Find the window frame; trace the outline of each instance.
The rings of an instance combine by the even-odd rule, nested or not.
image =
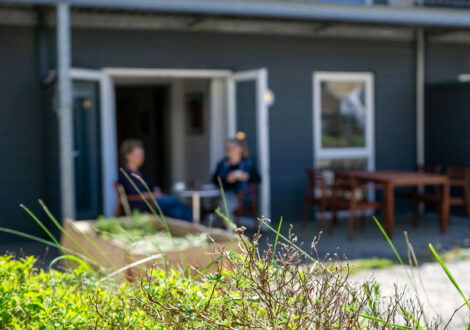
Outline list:
[[[350,159],[367,158],[367,169],[372,171],[375,167],[374,125],[374,76],[372,72],[337,72],[313,71],[313,90],[312,94],[313,98],[313,136],[314,146],[313,159],[315,168],[319,159],[341,159],[345,158]],[[327,148],[322,147],[321,102],[321,81],[364,81],[365,89],[366,122],[365,131],[365,147]]]

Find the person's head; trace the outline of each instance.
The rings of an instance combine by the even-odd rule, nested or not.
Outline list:
[[[135,168],[140,168],[143,164],[145,160],[145,154],[143,142],[139,140],[135,139],[130,139],[124,141],[121,145],[120,152],[122,159],[123,163],[127,166]]]
[[[249,156],[247,145],[245,139],[241,139],[233,138],[234,139],[229,139],[226,144],[226,155],[229,162],[234,163],[240,162],[242,159],[246,159],[250,157]]]

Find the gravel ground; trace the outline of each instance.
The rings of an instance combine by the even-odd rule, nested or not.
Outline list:
[[[424,307],[425,312],[429,319],[436,318],[439,314],[442,319],[442,326],[444,326],[451,317],[455,310],[464,305],[464,300],[452,284],[439,264],[435,263],[426,263],[418,268],[414,268],[410,271],[409,266],[407,269],[410,274],[415,274],[412,277],[416,279],[418,290],[418,295]],[[406,289],[406,295],[412,298],[416,296],[411,284],[402,266],[395,266],[390,268],[370,271],[365,271],[358,273],[352,275],[351,280],[360,282],[372,278],[381,284],[381,291],[384,296],[391,296],[394,292],[395,283],[399,289]],[[470,296],[470,259],[466,259],[445,263],[466,296]],[[466,329],[463,320],[468,323],[470,319],[470,312],[465,305],[456,313],[451,322],[448,329]],[[421,285],[418,274],[420,274],[423,284]]]

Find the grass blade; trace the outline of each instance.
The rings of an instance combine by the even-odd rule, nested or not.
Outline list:
[[[162,254],[158,254],[151,256],[137,261],[133,263],[127,265],[109,274],[103,278],[98,281],[99,282],[105,281],[106,280],[127,270],[145,263],[153,260],[162,258]]]
[[[388,322],[375,317],[370,316],[365,314],[359,314],[359,316],[373,321],[377,323],[383,324],[389,327],[406,330],[410,330],[414,328],[412,328],[391,323]]]
[[[93,269],[85,262],[81,259],[76,256],[72,255],[64,255],[60,256],[51,261],[50,266],[49,264],[49,269],[53,269],[51,268],[58,262],[62,260],[70,260],[75,262],[81,266],[87,269],[87,271],[92,272],[93,272]]]
[[[388,235],[380,223],[375,216],[373,218],[375,222],[386,239],[388,243],[394,252],[398,260],[402,266],[405,272],[405,273],[409,280],[417,296],[418,296],[418,289],[416,283],[409,272],[405,264]],[[411,245],[408,241],[408,237],[405,231],[405,237],[409,245],[410,247]],[[421,302],[418,298],[418,305],[419,303],[421,309],[423,309],[423,307]],[[427,325],[427,319],[425,314],[423,313],[425,322]]]
[[[441,266],[448,277],[454,286],[463,298],[469,309],[470,309],[470,303],[468,299],[465,296],[454,277],[453,276],[434,248],[432,244],[429,244],[429,247],[433,254],[436,259]]]
[[[162,210],[157,201],[155,197],[151,199],[154,203],[158,211],[159,215],[159,219],[162,225],[167,232],[170,237],[171,237],[171,233]],[[146,182],[138,175],[132,172],[132,176],[138,179],[143,185],[147,192],[148,193],[153,196],[153,192],[150,189]],[[152,211],[155,217],[157,215],[155,210]]]
[[[210,267],[223,258],[223,255],[219,255],[216,259],[213,260],[205,267],[195,276],[195,280],[196,279],[203,275]]]
[[[291,245],[299,252],[315,264],[320,264],[319,262],[302,249],[278,231],[269,225],[262,219],[258,219],[260,222],[273,232],[275,233],[285,241],[289,244]],[[329,272],[332,272],[328,270],[326,270]]]
[[[423,330],[423,326],[406,310],[400,307],[400,309],[408,318],[412,320],[415,325],[416,325],[417,329],[422,330]]]
[[[78,248],[91,260],[92,260],[96,263],[98,263],[98,261],[88,253],[88,251],[81,246],[63,227],[57,220],[50,211],[41,199],[37,200],[49,218],[60,231]],[[107,261],[111,261],[112,265],[112,261],[106,255],[102,255],[106,258],[110,260]],[[100,249],[98,246],[98,251],[100,251]]]
[[[20,203],[20,207],[24,209],[35,221],[43,230],[51,239],[56,245],[56,247],[60,248],[60,244],[52,234],[44,225],[36,216],[33,212],[28,209],[25,205],[21,204]]]
[[[233,222],[230,217],[228,206],[226,201],[225,192],[223,186],[223,184],[220,177],[216,178],[218,179],[219,187],[221,192],[221,196],[225,210],[225,214],[221,213],[219,208],[218,207],[219,212],[218,213],[216,209],[216,212],[226,223],[229,227],[230,228],[235,231],[237,227]]]
[[[272,254],[272,259],[271,264],[273,264],[275,257],[275,253],[278,242],[278,240],[282,224],[283,220],[283,216],[282,218],[281,216],[280,221],[276,235],[274,244]]]
[[[64,247],[60,245],[58,246],[54,243],[50,241],[43,239],[39,238],[35,236],[18,231],[11,229],[0,227],[0,232],[11,234],[32,240],[43,244],[48,246],[55,247],[68,253],[70,253],[76,255],[84,260],[86,260],[91,263],[99,267],[99,268],[103,268],[101,266],[92,260],[90,260],[86,257],[74,251]]]
[[[74,230],[80,233],[105,259],[109,262],[112,267],[117,268],[116,264],[112,261],[106,253],[93,241],[89,235],[82,231],[77,228],[73,222],[69,220],[70,225],[74,228]]]
[[[165,220],[164,221],[164,216],[155,198],[153,198],[154,202],[161,213],[160,217],[157,213],[157,212],[149,202],[142,192],[137,186],[132,179],[125,171],[123,168],[120,168],[121,173],[122,173],[131,185],[137,192],[143,201],[151,212],[157,219],[165,229],[170,237],[172,237],[171,233]],[[133,176],[137,178],[139,181],[144,183],[144,186],[150,193],[152,195],[149,188],[145,183],[142,178],[141,178],[137,175],[133,174]]]
[[[401,257],[397,251],[394,245],[384,229],[380,223],[375,216],[373,218],[380,230],[385,237],[387,241],[391,247],[395,254],[397,258],[401,265],[405,266],[405,265]]]

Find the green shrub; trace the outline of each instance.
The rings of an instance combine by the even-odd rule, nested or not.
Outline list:
[[[88,328],[100,328],[109,326],[118,319],[123,324],[132,325],[136,327],[156,327],[158,323],[147,317],[142,309],[132,307],[136,303],[127,298],[135,292],[139,293],[138,289],[127,283],[123,283],[119,285],[109,283],[97,285],[91,274],[87,273],[86,268],[80,266],[69,272],[63,272],[52,270],[46,272],[33,267],[36,261],[34,257],[28,257],[17,261],[10,256],[0,256],[0,328],[30,329],[46,329],[69,328],[79,329]],[[107,316],[103,317],[96,311],[104,310],[103,305],[106,306]],[[98,300],[102,305],[98,304]]]
[[[153,269],[148,271],[148,276],[137,283],[101,281],[96,273],[90,273],[86,265],[79,265],[71,271],[61,272],[56,270],[44,271],[33,267],[36,260],[32,257],[16,260],[8,256],[0,257],[0,328],[172,328],[192,329],[197,328],[342,328],[384,328],[396,322],[411,329],[421,318],[421,313],[412,302],[402,300],[398,294],[389,300],[381,299],[376,283],[365,283],[355,286],[348,282],[348,267],[337,264],[333,271],[320,263],[313,267],[305,264],[301,253],[289,245],[280,243],[274,261],[270,250],[261,257],[257,257],[257,240],[252,243],[243,242],[245,253],[222,252],[215,262],[228,262],[233,270],[219,267],[217,272],[194,275],[173,269]]]
[[[52,270],[45,272],[34,267],[36,260],[32,257],[16,260],[8,256],[0,257],[0,328],[32,328],[36,329],[63,328],[160,328],[195,329],[273,328],[358,329],[366,328],[431,329],[437,328],[437,324],[425,319],[421,302],[404,298],[402,291],[390,297],[381,297],[378,284],[371,281],[357,284],[351,283],[349,266],[338,262],[325,264],[312,256],[316,242],[312,242],[310,254],[296,244],[296,237],[287,238],[280,234],[281,220],[274,244],[260,256],[258,248],[259,231],[251,243],[243,235],[244,228],[236,228],[243,254],[237,254],[231,251],[221,251],[213,257],[218,270],[213,272],[206,272],[208,267],[195,274],[187,269],[151,269],[139,283],[113,282],[114,275],[119,275],[123,270],[108,270],[103,273],[93,271],[91,267],[76,257],[68,258],[79,262],[74,270],[63,272]],[[469,308],[470,304],[463,292],[432,246],[432,252]],[[400,263],[405,264],[377,219],[377,224],[397,256]],[[0,227],[2,231],[30,238],[30,236]],[[64,250],[58,243],[35,239]],[[113,231],[117,228],[115,223],[101,224]],[[63,229],[45,209],[53,222],[63,231]],[[25,208],[40,225],[45,227],[29,210]],[[265,220],[261,219],[264,225],[273,230]],[[144,222],[137,226],[147,226]]]

